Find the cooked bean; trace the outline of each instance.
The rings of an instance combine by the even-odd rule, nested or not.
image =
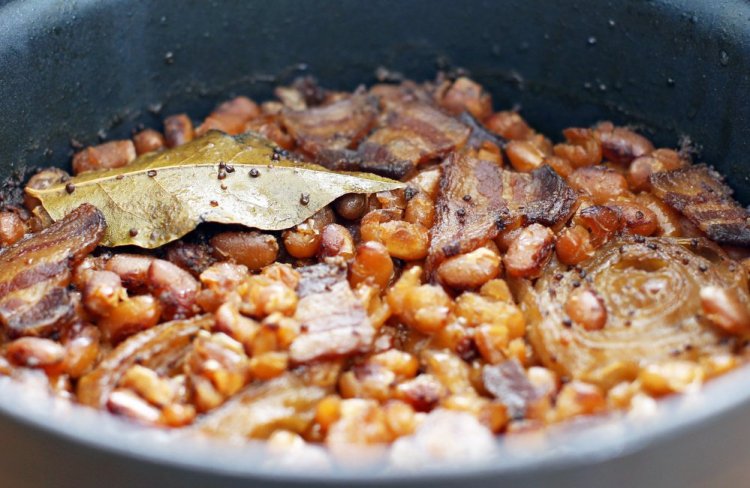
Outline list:
[[[347,260],[354,256],[354,244],[353,239],[349,231],[344,227],[338,224],[329,224],[322,229],[321,236],[321,245],[318,253],[319,257],[329,257],[340,256]]]
[[[193,140],[195,135],[192,122],[186,114],[178,114],[167,117],[164,121],[164,134],[167,147],[176,147],[191,141]]]
[[[216,261],[211,255],[209,246],[203,243],[191,243],[180,240],[168,245],[166,251],[166,259],[172,263],[188,271],[196,277],[197,277],[211,265]]]
[[[524,336],[525,330],[525,318],[518,306],[505,300],[499,301],[475,293],[465,292],[455,300],[455,316],[462,318],[468,327],[477,327],[483,324],[488,324],[501,326],[507,329],[510,340]]]
[[[430,374],[420,374],[413,379],[400,383],[396,389],[396,396],[408,404],[415,410],[419,412],[430,412],[448,393],[446,387],[434,376]]]
[[[714,325],[727,332],[733,334],[742,334],[750,331],[750,304],[741,302],[736,291],[732,289],[722,288],[715,286],[707,286],[700,289],[701,307],[708,318]]]
[[[374,241],[367,241],[357,246],[354,258],[350,266],[349,273],[349,280],[353,288],[362,283],[371,283],[377,286],[384,291],[393,274],[393,262],[385,246],[378,242]]]
[[[89,147],[75,154],[72,164],[74,174],[78,175],[84,172],[102,169],[109,169],[121,167],[128,164],[136,158],[136,150],[132,141],[128,140],[110,141],[96,146]]]
[[[638,378],[644,389],[654,395],[662,395],[683,392],[700,385],[703,381],[704,375],[702,368],[697,364],[689,361],[675,360],[657,364],[650,364],[641,370]]]
[[[417,188],[428,196],[433,201],[437,198],[441,176],[441,172],[439,168],[433,167],[428,169],[424,169],[408,180],[408,184]]]
[[[150,295],[139,295],[122,301],[115,306],[109,314],[98,322],[100,328],[108,339],[116,343],[133,334],[152,327],[158,324],[162,309],[160,302]]]
[[[350,193],[338,198],[334,203],[334,207],[337,213],[343,218],[349,220],[357,220],[363,216],[367,208],[367,196],[363,194]]]
[[[273,263],[277,259],[279,248],[276,238],[270,234],[266,234],[255,231],[245,232],[226,232],[220,233],[211,238],[210,243],[214,250],[215,255],[222,260],[229,260],[245,266],[251,271],[258,270]]]
[[[118,275],[110,271],[101,271],[93,270],[88,273],[83,288],[83,303],[87,311],[98,317],[103,317],[110,313],[120,301],[127,298],[127,294]]]
[[[408,201],[404,214],[404,221],[414,224],[419,224],[426,228],[431,228],[434,223],[435,217],[435,203],[425,192],[420,192]]]
[[[601,143],[601,149],[603,156],[608,160],[620,164],[628,164],[635,159],[653,152],[654,148],[650,141],[644,137],[624,127],[617,127],[608,121],[600,124],[596,127],[595,131]]]
[[[158,131],[151,129],[146,129],[139,132],[133,136],[133,141],[137,155],[140,155],[155,151],[161,150],[167,145],[164,136]]]
[[[539,224],[532,224],[531,226],[524,228],[511,244],[504,258],[505,267],[509,276],[531,278],[539,276],[551,256],[555,243],[555,235],[550,229]]]
[[[5,246],[9,246],[20,240],[26,234],[26,226],[22,220],[16,212],[4,211],[0,213],[0,245]]]
[[[147,286],[148,271],[154,258],[149,256],[130,254],[116,254],[106,262],[105,269],[113,272],[119,276],[122,281],[123,285],[131,291],[137,292],[145,290]]]
[[[220,104],[195,131],[196,136],[200,136],[211,130],[218,130],[231,135],[239,134],[245,131],[245,126],[247,122],[259,116],[261,112],[257,104],[245,96],[240,96]]]
[[[255,317],[264,317],[275,312],[279,312],[285,315],[292,315],[296,309],[298,298],[294,290],[292,289],[283,282],[272,280],[265,276],[254,276],[247,281],[248,286],[242,291],[243,305],[242,312]]]
[[[574,225],[574,226],[563,230],[558,237],[555,246],[558,259],[563,263],[569,265],[576,265],[592,256],[594,251],[590,238],[589,232],[582,225]]]
[[[607,203],[627,194],[628,192],[628,185],[624,176],[614,170],[600,166],[589,166],[576,169],[569,177],[567,181],[573,188],[584,194],[589,196],[594,203],[599,205]]]
[[[650,177],[652,173],[673,170],[683,167],[686,163],[676,151],[669,149],[657,149],[646,156],[642,156],[632,161],[629,168],[627,177],[630,188],[634,191],[647,191],[651,189]]]
[[[439,265],[436,272],[438,277],[442,283],[451,287],[461,289],[477,288],[498,275],[500,271],[501,260],[498,253],[486,247],[483,247],[466,254],[456,256],[449,258]]]
[[[419,260],[427,256],[429,245],[429,230],[421,224],[414,224],[399,220],[394,220],[394,210],[383,209],[370,212],[363,217],[360,228],[362,239],[380,242],[386,246],[391,256],[406,260]]]
[[[149,288],[156,298],[162,303],[162,318],[166,320],[183,319],[196,314],[195,303],[196,296],[200,287],[198,282],[190,273],[167,261],[155,258],[148,269],[148,280]]]
[[[600,330],[605,327],[607,319],[607,311],[606,306],[602,298],[593,290],[586,288],[578,288],[573,291],[565,304],[565,311],[572,320],[588,331]]]
[[[621,211],[615,207],[595,205],[585,208],[579,214],[579,221],[589,230],[592,245],[597,248],[605,243],[619,231],[623,228],[624,224]]]
[[[643,192],[637,195],[636,201],[643,206],[652,212],[657,222],[657,235],[672,237],[680,236],[682,232],[682,227],[680,215],[668,205],[658,198],[648,192]]]
[[[647,236],[653,235],[659,228],[657,217],[649,208],[634,202],[622,202],[609,206],[618,209],[621,214],[625,230],[632,234]]]
[[[51,186],[68,180],[70,176],[67,172],[59,168],[52,167],[50,168],[46,168],[32,176],[27,183],[26,187],[40,190],[48,188]],[[27,210],[31,211],[36,207],[41,204],[40,200],[24,192],[24,205]]]
[[[472,116],[481,121],[492,115],[492,100],[490,95],[477,83],[465,77],[460,77],[451,84],[439,100],[440,105],[449,112],[455,115],[459,115],[465,111],[469,112]]]
[[[249,365],[250,371],[253,377],[260,380],[269,380],[278,376],[285,372],[289,363],[289,355],[285,352],[269,351],[254,357],[250,359]]]
[[[545,159],[545,153],[530,140],[511,140],[506,147],[506,154],[513,168],[522,172],[530,172],[542,165]]]
[[[556,156],[549,156],[545,158],[545,164],[549,165],[557,173],[564,178],[566,178],[570,176],[574,170],[572,164],[566,159]]]
[[[99,356],[101,332],[96,326],[84,326],[71,337],[65,345],[64,371],[72,378],[79,378],[90,371],[94,366]]]
[[[9,360],[16,365],[33,368],[50,368],[61,364],[65,356],[65,348],[57,342],[49,339],[34,337],[24,337],[15,340],[8,344],[6,354]]]
[[[301,259],[313,257],[318,253],[322,240],[321,232],[325,226],[336,221],[333,212],[329,207],[325,207],[303,223],[298,225],[292,229],[283,232],[282,239],[286,250],[291,256]]]
[[[251,131],[259,133],[276,144],[283,149],[290,150],[295,147],[295,141],[293,137],[285,131],[279,122],[277,116],[264,116],[255,118],[246,123],[245,127],[245,131]]]
[[[587,166],[596,165],[600,163],[602,159],[602,148],[598,137],[592,130],[581,128],[569,128],[562,131],[568,143],[554,145],[554,151],[555,155],[567,160],[576,168]]]
[[[161,411],[157,408],[151,405],[145,400],[132,391],[125,389],[116,389],[109,396],[106,406],[109,411],[117,415],[121,415],[139,421],[147,423],[157,423],[162,419]]]
[[[509,333],[508,328],[503,325],[497,324],[482,324],[476,328],[474,339],[477,347],[483,359],[491,364],[497,364],[507,359],[506,353],[509,340]]]
[[[521,140],[526,139],[533,135],[534,131],[530,128],[523,118],[516,111],[502,111],[494,114],[485,121],[485,124],[489,130],[509,140]]]
[[[564,385],[557,397],[555,410],[556,420],[561,420],[580,415],[588,415],[603,411],[606,407],[606,401],[603,393],[600,388],[595,385],[575,380]]]

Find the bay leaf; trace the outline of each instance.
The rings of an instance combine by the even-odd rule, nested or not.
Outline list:
[[[302,222],[336,198],[348,193],[372,193],[404,187],[402,183],[366,173],[335,172],[319,166],[291,161],[279,157],[274,145],[263,137],[253,133],[232,136],[213,131],[189,143],[163,152],[144,155],[125,167],[84,173],[66,182],[43,189],[26,188],[27,193],[39,199],[53,220],[58,220],[83,203],[94,204],[104,215],[109,226],[101,244],[107,246],[134,245],[145,248],[154,248],[181,237],[203,222],[239,224],[263,230],[287,229]]]

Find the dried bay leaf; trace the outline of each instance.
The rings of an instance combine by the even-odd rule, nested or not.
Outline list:
[[[53,220],[58,220],[84,202],[92,204],[101,210],[107,221],[107,231],[101,244],[107,246],[135,245],[146,248],[154,248],[179,238],[195,228],[201,222],[239,224],[264,230],[281,230],[299,224],[336,198],[348,193],[371,193],[402,188],[402,183],[370,174],[335,172],[316,165],[293,162],[279,157],[272,143],[258,135],[250,133],[232,137],[213,130],[200,138],[171,150],[144,155],[125,167],[81,174],[68,182],[43,189],[26,188],[27,193],[39,199]]]

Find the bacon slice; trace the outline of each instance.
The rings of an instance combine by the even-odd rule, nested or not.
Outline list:
[[[66,289],[71,280],[73,267],[95,248],[104,235],[106,224],[102,213],[92,205],[84,203],[61,220],[6,249],[0,256],[0,322],[8,334],[14,337],[25,335],[47,335],[73,318],[76,297]]]
[[[369,351],[373,341],[375,331],[361,303],[353,293],[346,278],[346,265],[342,259],[300,268],[299,271],[301,276],[298,291],[299,300],[295,317],[302,325],[303,333],[294,340],[289,349],[291,359],[298,364],[326,357],[337,357]]]
[[[473,251],[495,237],[499,231],[510,225],[529,225],[535,223],[551,226],[560,225],[571,216],[576,200],[576,194],[555,171],[545,165],[528,174],[505,171],[495,163],[476,159],[469,156],[453,153],[442,166],[443,170],[436,208],[436,221],[431,231],[431,245],[427,263],[428,270],[432,270],[448,257]]]
[[[717,172],[705,165],[694,165],[671,171],[653,173],[650,177],[653,192],[666,203],[684,215],[695,224],[713,240],[722,243],[746,246],[750,246],[750,213],[732,198],[732,191]]]
[[[431,231],[431,243],[426,269],[433,270],[446,258],[475,250],[497,235],[509,217],[508,204],[502,196],[503,182],[503,170],[495,163],[477,159],[461,154],[455,153],[450,155],[442,165],[443,172],[436,207],[436,219]]]
[[[354,149],[359,142],[371,129],[375,122],[377,114],[376,99],[361,93],[357,93],[350,97],[327,105],[315,107],[304,110],[295,110],[285,109],[281,115],[281,121],[288,131],[296,140],[301,149],[324,164],[334,162],[337,158],[338,152],[347,149]]]
[[[420,102],[413,102],[393,107],[387,111],[379,128],[362,143],[357,152],[358,166],[360,170],[372,172],[395,178],[402,178],[418,165],[441,158],[450,152],[463,146],[468,138],[470,129],[460,122],[428,104]]]

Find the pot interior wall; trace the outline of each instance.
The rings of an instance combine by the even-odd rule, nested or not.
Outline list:
[[[432,79],[437,69],[464,69],[492,91],[496,108],[518,106],[535,127],[552,135],[568,125],[588,125],[605,118],[640,126],[660,144],[674,146],[681,138],[702,148],[701,158],[726,173],[744,204],[750,202],[750,177],[743,161],[750,143],[748,61],[750,57],[750,32],[744,24],[750,15],[750,4],[739,0],[630,2],[515,0],[496,2],[427,0],[354,2],[343,0],[320,2],[278,1],[116,0],[33,1],[11,2],[0,8],[0,111],[5,117],[0,129],[0,172],[38,165],[63,165],[69,160],[71,137],[85,144],[128,135],[137,124],[158,127],[163,116],[184,110],[197,117],[205,115],[218,101],[237,93],[261,99],[270,97],[272,85],[305,73],[315,74],[325,86],[350,89],[361,83],[373,83],[379,66],[416,79]]]

